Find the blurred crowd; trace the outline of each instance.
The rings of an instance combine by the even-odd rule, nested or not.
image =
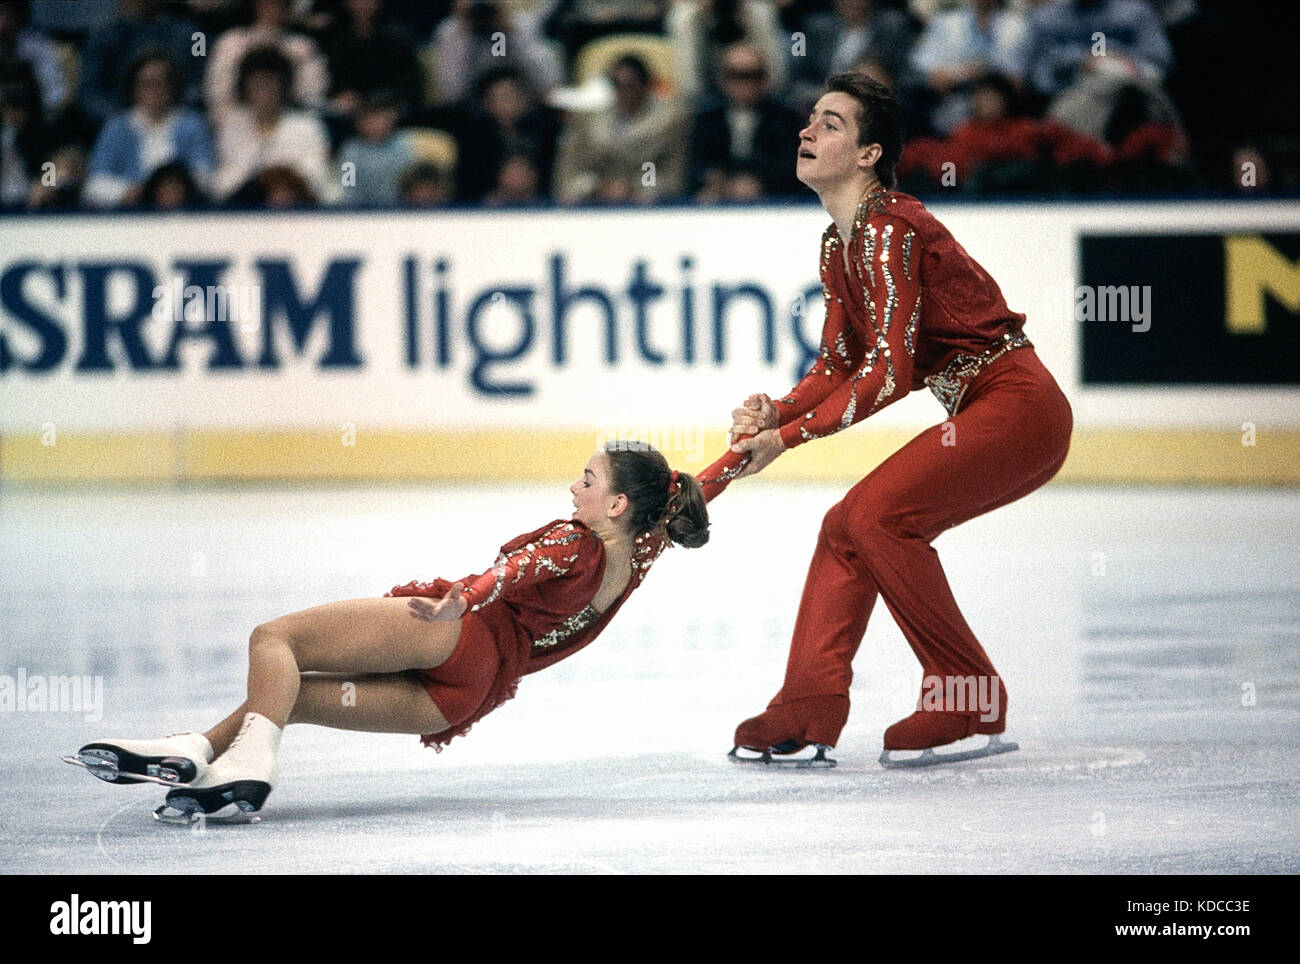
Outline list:
[[[808,196],[793,174],[798,136],[828,74],[862,70],[894,88],[904,109],[909,137],[898,172],[901,189],[924,195],[1046,195],[1297,192],[1297,75],[1285,27],[1274,29],[1243,0],[1227,12],[1202,0],[172,0],[0,2],[0,208],[61,209],[346,206],[761,200]]]

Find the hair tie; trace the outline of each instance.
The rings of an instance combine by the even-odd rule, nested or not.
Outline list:
[[[679,474],[677,470],[671,470],[670,483],[668,489],[670,499],[678,494],[680,488],[679,481]]]

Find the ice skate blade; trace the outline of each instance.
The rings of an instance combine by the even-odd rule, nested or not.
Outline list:
[[[153,819],[158,823],[183,826],[208,825],[249,825],[261,822],[261,817],[241,810],[230,813],[222,813],[206,814],[200,811],[191,811],[179,810],[167,804],[163,804],[152,811]]]
[[[211,814],[220,812],[232,805],[249,814],[261,809],[271,790],[267,782],[241,780],[209,787],[192,787],[174,790],[166,795],[166,804],[185,812],[200,812]]]
[[[108,751],[95,750],[60,756],[64,762],[85,768],[94,776],[103,781],[116,784],[152,783],[175,788],[189,787],[188,783],[181,781],[176,770],[164,764],[147,764],[147,772],[141,773],[124,771],[119,768],[115,755]]]
[[[837,765],[837,761],[824,755],[830,747],[820,744],[812,744],[816,749],[815,756],[800,758],[773,756],[774,746],[756,755],[742,755],[742,751],[749,753],[757,752],[744,747],[736,746],[728,754],[728,759],[735,763],[758,764],[782,768],[799,769],[824,768],[832,768]]]
[[[998,734],[990,735],[985,746],[969,750],[950,753],[936,753],[932,747],[922,750],[920,756],[901,759],[890,758],[890,752],[911,752],[884,750],[879,759],[880,764],[887,768],[919,768],[981,758],[1018,750],[1018,743],[1002,741]]]

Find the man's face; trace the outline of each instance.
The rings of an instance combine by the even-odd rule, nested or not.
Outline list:
[[[737,51],[727,55],[722,67],[721,87],[728,101],[735,106],[747,108],[756,106],[766,93],[767,81],[766,69],[761,57],[755,51]]]
[[[796,166],[796,174],[799,180],[815,190],[830,187],[852,177],[863,170],[867,148],[858,146],[858,102],[849,95],[837,91],[825,94],[815,104],[807,126],[801,131]]]

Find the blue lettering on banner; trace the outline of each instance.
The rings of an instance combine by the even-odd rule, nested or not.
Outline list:
[[[155,277],[147,265],[139,262],[99,263],[82,263],[80,267],[84,304],[84,334],[83,353],[75,370],[110,372],[114,367],[108,353],[109,337],[115,334],[126,354],[129,366],[136,370],[148,370],[161,366],[150,358],[139,327],[151,318]],[[130,305],[118,315],[111,315],[108,304],[108,284],[112,275],[132,282],[133,292]]]
[[[623,353],[619,308],[624,299],[630,307],[635,360],[660,368],[674,358],[687,366],[694,366],[698,354],[692,258],[682,256],[676,351],[651,341],[651,308],[668,294],[668,287],[651,276],[646,258],[632,261],[629,280],[622,293],[592,284],[574,286],[567,276],[567,258],[560,252],[548,256],[549,292],[530,285],[485,288],[471,298],[463,327],[470,352],[469,379],[474,390],[484,395],[530,397],[538,390],[534,382],[499,380],[499,371],[509,363],[526,359],[545,321],[534,316],[533,303],[550,305],[551,364],[558,369],[569,365],[569,350],[574,341],[568,322],[570,313],[580,301],[594,309],[603,331],[603,355],[606,366],[618,366]],[[403,261],[406,325],[405,357],[408,368],[419,368],[424,362],[425,331],[431,332],[434,365],[439,369],[454,368],[453,333],[458,329],[452,314],[452,281],[449,262],[441,257],[433,263],[432,320],[420,320],[426,309],[420,291],[418,260],[410,255]],[[728,315],[734,302],[749,302],[758,314],[764,363],[776,364],[778,344],[777,311],[766,287],[753,281],[734,284],[715,283],[711,286],[713,365],[724,366],[730,354]],[[797,355],[792,374],[797,381],[817,358],[820,331],[805,332],[802,327],[803,314],[792,307],[822,299],[821,284],[806,286],[785,317]],[[518,326],[516,338],[506,347],[487,344],[481,326],[483,312],[505,300],[511,303]]]
[[[125,366],[134,371],[180,370],[179,345],[186,340],[208,340],[214,349],[207,365],[211,369],[237,369],[245,366],[225,312],[207,316],[195,327],[181,306],[181,292],[221,289],[220,278],[230,263],[223,261],[177,261],[172,285],[161,285],[149,264],[135,261],[81,262],[70,269],[80,278],[82,347],[75,371],[113,373],[122,363],[115,356],[124,355]],[[328,348],[316,363],[322,368],[359,368],[363,364],[355,343],[355,277],[362,262],[357,258],[330,261],[314,297],[304,298],[288,261],[267,259],[255,262],[260,275],[262,352],[257,364],[265,369],[282,367],[272,334],[281,319],[287,325],[295,352],[302,356],[309,335],[321,315],[328,320]],[[68,324],[40,307],[41,293],[29,290],[43,280],[46,293],[62,304],[68,299],[67,266],[26,261],[10,264],[0,275],[0,320],[17,321],[40,345],[32,357],[20,358],[9,345],[6,331],[0,328],[0,376],[14,368],[39,374],[60,366],[69,350]],[[163,358],[152,357],[142,331],[144,324],[160,321],[173,325]],[[159,294],[169,293],[169,287],[177,288],[175,313],[157,312]],[[110,286],[120,295],[110,299]]]
[[[263,351],[258,363],[262,368],[279,368],[280,362],[274,348],[272,322],[282,314],[288,324],[296,351],[301,354],[316,317],[323,313],[329,316],[329,349],[318,363],[321,368],[359,368],[362,363],[355,346],[355,276],[361,264],[360,259],[331,260],[314,299],[306,303],[301,298],[288,261],[267,259],[255,262],[261,275],[264,294],[263,314],[266,320],[262,327]]]
[[[26,261],[12,264],[0,276],[0,306],[6,314],[28,328],[38,340],[40,348],[35,357],[24,360],[17,359],[10,352],[4,333],[0,331],[0,374],[4,374],[12,367],[19,365],[27,371],[44,372],[55,368],[66,354],[68,346],[67,335],[57,319],[41,310],[29,300],[25,289],[28,276],[46,274],[52,283],[54,296],[61,301],[67,296],[66,272],[62,265],[47,266],[37,262]]]
[[[776,364],[782,342],[795,350],[790,375],[797,381],[816,359],[820,331],[796,305],[821,303],[821,284],[811,284],[790,301],[757,279],[697,280],[695,260],[687,254],[677,258],[677,278],[656,277],[649,258],[632,258],[624,284],[574,278],[566,252],[552,251],[540,273],[464,292],[455,290],[454,262],[443,254],[428,260],[412,253],[398,261],[390,275],[403,302],[395,319],[370,319],[371,324],[388,324],[401,342],[401,363],[409,370],[462,371],[473,393],[496,398],[530,398],[539,390],[535,379],[518,377],[519,366],[549,355],[550,366],[560,371],[574,364],[572,348],[587,341],[594,320],[597,350],[604,365],[696,366],[702,356],[701,336],[710,337],[712,366],[725,365],[739,343],[769,367]],[[217,310],[181,310],[192,291],[202,309],[202,293],[237,296],[225,281],[237,265],[221,257],[174,260],[169,270],[143,259],[0,262],[0,378],[15,372],[41,374],[69,364],[78,373],[177,373],[192,342],[209,346],[203,366],[208,371],[278,370],[308,356],[309,339],[322,346],[309,356],[323,370],[361,370],[365,364],[357,342],[358,286],[367,262],[355,256],[329,259],[314,282],[303,278],[309,272],[292,258],[260,257],[247,264],[257,282],[238,291],[256,290],[260,302],[247,317],[233,317],[220,299]],[[258,339],[256,351],[236,337],[242,331]]]
[[[471,383],[479,392],[489,395],[531,395],[533,387],[526,383],[500,383],[489,380],[486,369],[491,364],[511,361],[523,357],[532,345],[535,327],[532,311],[533,289],[525,287],[498,289],[481,293],[470,306],[466,319],[466,334],[475,353],[475,361],[471,371]],[[503,350],[494,349],[485,344],[480,332],[479,323],[484,307],[506,299],[517,307],[522,329],[514,346]]]
[[[202,325],[189,327],[182,307],[185,287],[204,292],[223,288],[222,277],[230,262],[223,261],[179,261],[175,266],[178,277],[173,287],[182,290],[170,300],[175,321],[168,353],[161,366],[169,370],[180,370],[179,347],[184,340],[211,339],[213,350],[207,364],[208,370],[242,369],[244,365],[230,323],[230,314],[224,311],[203,312]]]

